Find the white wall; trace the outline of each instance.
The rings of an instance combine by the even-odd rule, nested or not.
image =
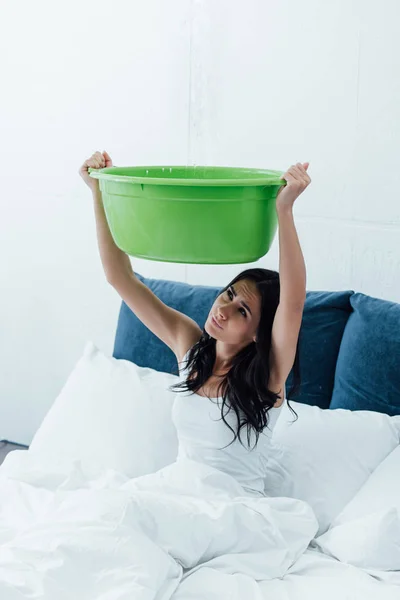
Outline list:
[[[261,167],[285,170],[296,161],[310,161],[311,186],[295,201],[295,220],[307,267],[307,290],[351,289],[400,303],[400,217],[398,151],[400,137],[400,43],[397,32],[400,9],[396,0],[339,0],[335,3],[259,0],[200,0],[92,2],[70,1],[66,4],[45,1],[3,3],[0,30],[0,50],[2,58],[1,130],[0,313],[0,439],[28,444],[82,352],[86,340],[90,339],[111,355],[120,299],[104,279],[98,252],[90,192],[77,175],[80,164],[96,150],[107,150],[117,165],[187,163]],[[133,269],[148,276],[221,286],[236,273],[253,265],[206,266],[159,263],[133,258]],[[263,267],[279,269],[278,236],[269,253],[255,264]]]

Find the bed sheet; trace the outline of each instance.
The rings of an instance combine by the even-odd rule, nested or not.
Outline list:
[[[303,501],[287,498],[255,498],[246,494],[238,482],[225,473],[194,461],[180,460],[152,474],[132,479],[117,471],[100,469],[98,465],[83,466],[80,461],[63,463],[59,458],[38,456],[30,451],[15,451],[8,456],[0,469],[0,599],[5,600],[32,598],[39,600],[166,600],[191,599],[246,600],[270,598],[289,600],[332,598],[400,600],[400,587],[378,579],[359,569],[342,564],[309,548],[318,526],[312,507]]]

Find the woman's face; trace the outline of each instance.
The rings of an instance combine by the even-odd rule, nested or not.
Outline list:
[[[220,295],[216,299],[211,309],[205,324],[205,329],[210,336],[216,339],[229,344],[238,344],[249,343],[255,340],[256,331],[260,320],[260,296],[254,280],[244,279],[236,282]],[[212,320],[214,316],[220,326]]]

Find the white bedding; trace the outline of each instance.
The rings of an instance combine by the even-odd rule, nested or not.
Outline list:
[[[84,470],[79,460],[72,464],[48,457],[45,461],[30,451],[15,451],[7,456],[0,470],[0,600],[34,599],[39,600],[148,600],[186,599],[251,600],[273,598],[277,600],[350,599],[400,599],[400,587],[383,583],[358,568],[343,564],[308,547],[318,528],[314,512],[305,501],[287,498],[248,498],[241,487],[232,477],[213,468],[191,461],[179,461],[152,474],[132,479],[111,469],[100,472]]]

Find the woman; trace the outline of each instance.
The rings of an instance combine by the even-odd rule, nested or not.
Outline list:
[[[106,220],[98,180],[89,177],[88,168],[112,167],[112,161],[107,152],[95,152],[80,168],[79,173],[93,193],[99,251],[107,280],[139,319],[175,353],[179,365],[186,361],[180,372],[182,382],[171,387],[191,392],[188,397],[177,396],[172,410],[179,441],[179,456],[206,463],[233,476],[249,494],[263,496],[263,482],[271,432],[286,398],[285,381],[294,366],[294,386],[290,395],[296,392],[300,384],[298,341],[306,292],[306,275],[304,261],[293,219],[293,203],[312,181],[307,173],[309,163],[293,165],[280,177],[288,182],[280,189],[276,201],[279,231],[280,272],[258,268],[243,270],[220,293],[211,308],[203,330],[189,317],[166,305],[135,276],[128,256],[115,245]],[[243,427],[247,427],[247,448],[242,442],[240,434]],[[228,435],[231,431],[235,435],[229,444]],[[198,397],[207,397],[210,402],[202,401]]]

